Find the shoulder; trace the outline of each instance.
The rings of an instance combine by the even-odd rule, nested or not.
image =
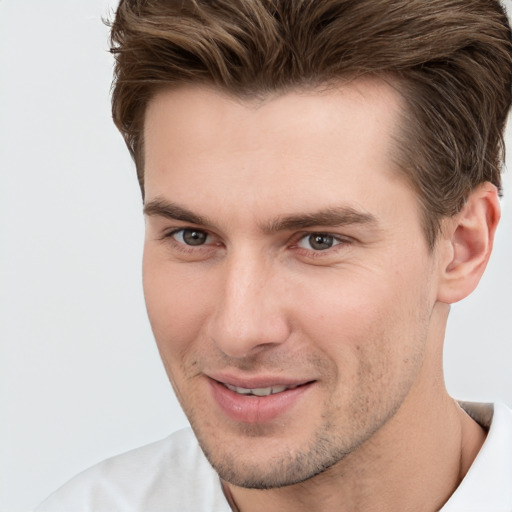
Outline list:
[[[181,430],[162,440],[106,460],[79,474],[58,490],[37,508],[36,512],[109,512],[114,510],[126,512],[193,511],[229,511],[217,475],[204,456],[190,428]]]

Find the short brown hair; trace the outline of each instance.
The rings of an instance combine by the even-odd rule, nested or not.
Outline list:
[[[288,90],[292,88],[317,86],[338,80],[368,75],[381,76],[392,81],[404,97],[407,108],[398,147],[399,165],[418,194],[422,206],[426,236],[430,246],[434,245],[442,216],[452,216],[461,209],[470,191],[480,183],[490,181],[501,190],[501,170],[503,158],[503,132],[511,99],[512,66],[511,35],[506,13],[497,0],[121,0],[111,27],[111,49],[116,59],[112,101],[113,117],[135,161],[141,190],[144,195],[143,127],[147,103],[159,90],[186,84],[208,84],[242,98]]]

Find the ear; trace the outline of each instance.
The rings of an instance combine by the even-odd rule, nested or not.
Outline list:
[[[500,208],[497,188],[487,181],[472,191],[460,213],[445,221],[439,247],[440,277],[438,292],[438,301],[446,303],[454,303],[468,296],[476,287],[485,269],[492,250],[495,231],[500,217]]]

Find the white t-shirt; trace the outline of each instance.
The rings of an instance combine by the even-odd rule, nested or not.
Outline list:
[[[489,429],[486,440],[476,458],[462,482],[440,512],[512,512],[512,410],[500,403],[490,404],[460,403],[469,415],[484,427]]]
[[[35,512],[231,512],[230,508],[223,493],[218,475],[209,464],[202,452],[191,429],[187,428],[179,431],[164,439],[106,460],[79,474],[58,490],[37,508]]]
[[[165,439],[104,461],[76,476],[39,506],[35,512],[231,512],[223,493],[218,476],[204,456],[191,430],[183,429]],[[463,403],[463,407],[474,419],[486,427],[490,426],[486,441],[462,483],[442,509],[442,512],[512,512],[512,411],[502,404],[492,405]]]

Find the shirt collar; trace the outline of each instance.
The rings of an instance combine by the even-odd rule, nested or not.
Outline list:
[[[512,411],[502,404],[482,404],[466,402],[460,402],[461,407],[476,421],[484,428],[488,429],[488,435],[481,449],[465,477],[455,492],[441,510],[441,512],[510,512],[512,508]]]

